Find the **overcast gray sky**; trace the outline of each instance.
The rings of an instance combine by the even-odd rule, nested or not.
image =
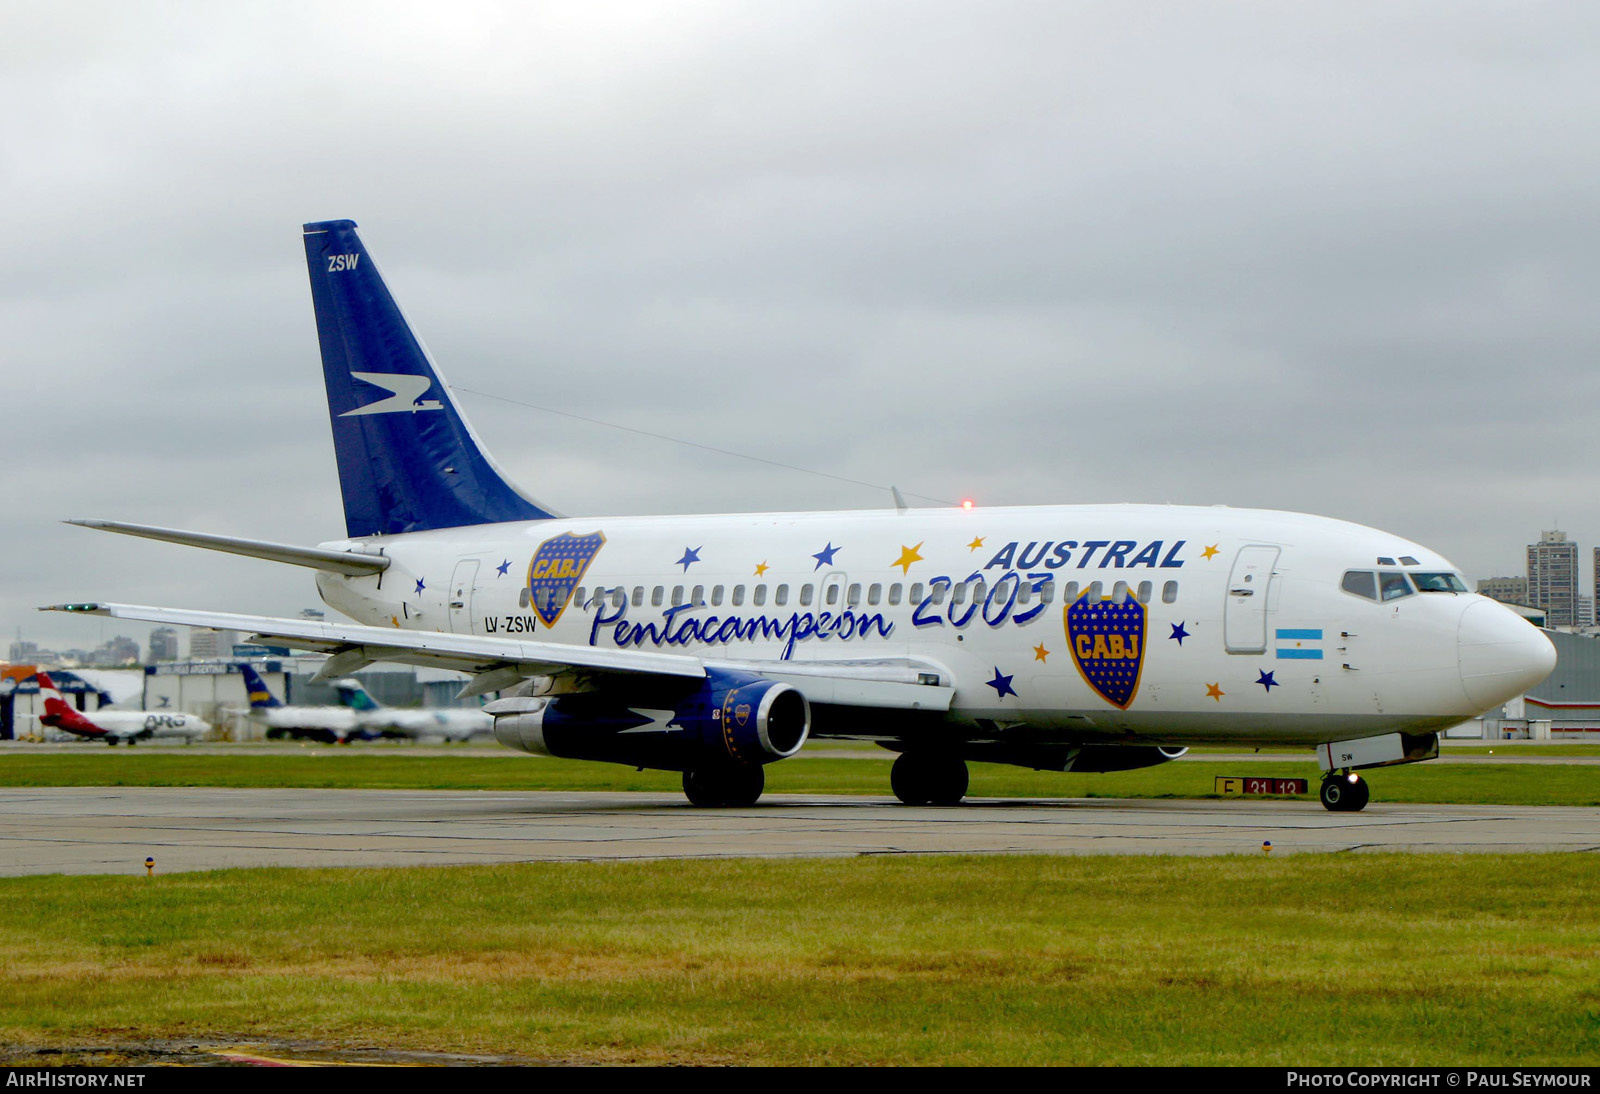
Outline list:
[[[81,597],[285,614],[318,602],[307,572],[62,526],[61,517],[93,516],[311,543],[343,532],[299,227],[310,220],[351,217],[452,384],[935,497],[995,504],[1144,501],[1292,508],[1369,523],[1429,544],[1477,577],[1522,570],[1524,545],[1557,520],[1588,551],[1600,541],[1595,503],[1600,196],[1600,8],[1591,3],[890,3],[254,4],[0,3],[1,334],[7,383],[0,625],[47,644],[92,646],[128,624],[36,615],[34,605]],[[539,499],[575,514],[868,507],[889,504],[886,492],[695,451],[464,393],[460,401],[498,460]]]

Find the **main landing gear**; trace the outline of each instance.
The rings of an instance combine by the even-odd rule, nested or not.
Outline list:
[[[897,757],[891,771],[891,785],[894,793],[901,802],[908,805],[954,805],[959,803],[966,794],[969,783],[966,762],[957,756],[936,753],[906,752]]]
[[[1322,780],[1319,796],[1324,807],[1330,811],[1355,812],[1362,810],[1369,802],[1369,786],[1356,772],[1348,771],[1341,773],[1329,772]]]
[[[700,807],[747,807],[755,804],[764,791],[764,769],[760,766],[720,765],[687,770],[683,774],[683,790],[691,804]]]

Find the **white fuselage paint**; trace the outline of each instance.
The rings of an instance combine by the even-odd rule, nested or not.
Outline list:
[[[1312,743],[1393,732],[1434,730],[1471,718],[1548,675],[1554,655],[1542,634],[1502,606],[1470,593],[1417,592],[1391,601],[1365,599],[1340,589],[1346,570],[1455,571],[1447,560],[1427,548],[1375,529],[1312,515],[1224,508],[1107,505],[705,516],[576,518],[470,527],[324,544],[335,549],[382,550],[394,564],[379,576],[317,575],[326,603],[364,623],[425,631],[459,630],[566,644],[691,654],[702,658],[824,660],[914,657],[939,664],[957,685],[948,718],[961,725],[1037,725],[1076,739],[1148,743],[1222,741]],[[1114,651],[1129,656],[1136,641],[1138,688],[1125,710],[1105,698],[1078,667],[1064,624],[1069,582],[1081,593],[1096,581],[1106,597],[1125,581],[1134,597],[1149,582],[1144,634],[1130,636]],[[531,563],[556,536],[605,536],[577,577],[553,626],[527,600]],[[956,605],[948,589],[940,604],[927,599],[940,578],[958,584],[976,575],[986,579],[985,600]],[[580,587],[589,599],[596,588],[627,590],[625,605],[574,602]],[[672,611],[675,588],[687,603],[698,586],[703,606]],[[1029,602],[1005,606],[1011,586],[1030,586]]]

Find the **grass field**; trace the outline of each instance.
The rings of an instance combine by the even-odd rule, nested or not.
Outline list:
[[[287,747],[280,752],[194,753],[183,748],[137,750],[84,749],[0,755],[0,786],[178,786],[424,789],[631,790],[677,792],[682,782],[676,773],[634,770],[616,765],[538,758],[493,750],[452,755],[412,755],[398,749],[373,750]],[[1579,765],[1418,764],[1366,772],[1374,801],[1589,806],[1600,806],[1600,767]],[[1086,797],[1181,798],[1212,797],[1218,775],[1273,775],[1307,777],[1314,793],[1321,772],[1301,753],[1276,762],[1188,759],[1138,771],[1095,775],[1028,771],[1008,766],[971,764],[971,795],[983,797]],[[889,795],[890,754],[880,751],[849,757],[802,755],[766,768],[769,792]]]
[[[135,1043],[151,1038],[305,1041],[575,1062],[1033,1064],[1594,1064],[1600,1060],[1600,860],[1582,856],[1362,856],[1358,858],[973,858],[569,864],[361,871],[229,871],[148,878],[38,877],[0,880],[8,928],[0,937],[0,1042],[32,1046]]]

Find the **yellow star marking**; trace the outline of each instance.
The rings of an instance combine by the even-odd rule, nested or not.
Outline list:
[[[1203,559],[1208,560],[1219,553],[1219,545],[1211,545],[1204,548],[1202,555]]]
[[[392,615],[391,620],[394,627],[398,628],[400,626],[399,622],[398,617]]]
[[[1220,682],[1207,685],[1207,696],[1212,698],[1220,703],[1221,697],[1225,694],[1220,688]]]
[[[908,575],[910,565],[916,561],[922,560],[919,550],[923,543],[919,542],[915,547],[902,546],[901,557],[891,565],[897,565],[902,567],[903,573]]]
[[[1046,650],[1042,643],[1033,648],[1037,661],[1046,662],[1048,656],[1051,651]]]
[[[763,576],[769,566],[764,562],[755,567],[754,576]]]
[[[984,545],[984,537],[976,537],[969,545],[969,550],[974,551]]]

